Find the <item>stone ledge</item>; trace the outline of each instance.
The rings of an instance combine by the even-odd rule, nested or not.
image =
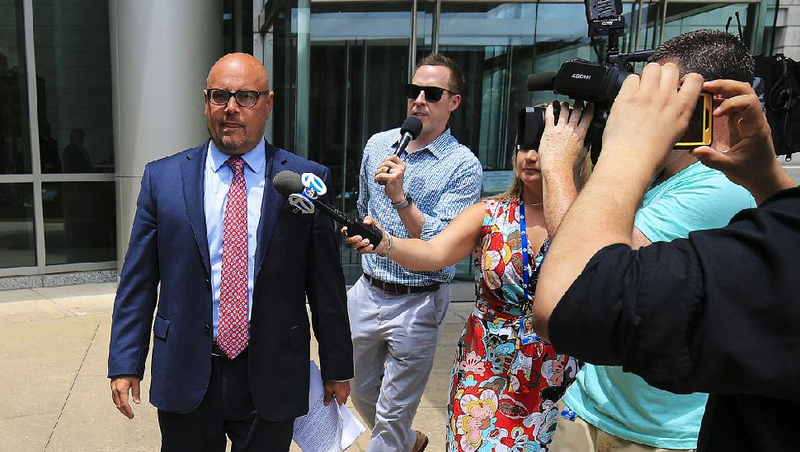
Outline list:
[[[24,276],[0,277],[0,290],[11,290],[26,289],[46,287],[53,287],[91,283],[113,282],[117,280],[117,270],[97,270],[95,271],[69,272],[52,274]]]

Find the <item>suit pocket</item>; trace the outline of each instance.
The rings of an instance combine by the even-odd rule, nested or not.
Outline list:
[[[310,336],[307,329],[305,329],[301,326],[298,325],[290,328],[289,332],[289,336],[290,342],[292,347],[301,347],[304,343],[308,343],[310,340]]]
[[[170,321],[159,316],[156,317],[153,328],[153,332],[154,336],[163,340],[167,339],[168,330],[169,330]]]

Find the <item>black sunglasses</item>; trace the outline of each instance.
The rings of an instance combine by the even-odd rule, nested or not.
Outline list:
[[[426,100],[433,103],[438,102],[441,98],[444,92],[448,92],[452,95],[458,94],[444,88],[436,87],[419,86],[414,84],[407,84],[405,87],[405,93],[408,99],[411,100],[418,98],[420,92],[424,91]]]
[[[257,103],[260,96],[270,93],[267,91],[262,91],[242,90],[233,92],[217,88],[210,88],[205,90],[206,97],[211,104],[218,106],[223,106],[227,105],[231,97],[234,97],[239,106],[244,107],[253,107]]]

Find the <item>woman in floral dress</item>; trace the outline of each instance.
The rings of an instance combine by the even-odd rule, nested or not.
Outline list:
[[[575,193],[564,193],[555,186],[545,195],[538,151],[534,150],[517,150],[514,161],[515,182],[506,193],[480,202],[464,211],[437,237],[427,242],[417,239],[400,239],[388,236],[375,248],[357,236],[346,241],[361,252],[378,252],[413,270],[433,270],[451,265],[474,252],[477,301],[458,343],[453,367],[448,408],[447,452],[545,452],[555,430],[557,416],[556,403],[577,374],[578,366],[574,359],[556,352],[551,345],[538,338],[533,331],[530,315],[538,270],[549,244],[547,225],[552,223],[555,229],[566,211],[563,197],[574,197]],[[554,124],[552,105],[547,109],[545,130],[539,148],[558,149],[559,163],[567,162],[575,168],[581,168],[587,154],[583,142],[592,115],[591,106],[582,114],[582,106],[575,106],[570,116]]]
[[[531,452],[545,450],[555,430],[557,418],[556,403],[577,373],[577,363],[570,357],[556,353],[551,345],[536,338],[526,342],[526,322],[530,322],[531,296],[526,296],[522,247],[519,198],[509,196],[485,201],[484,223],[481,229],[479,244],[475,251],[476,275],[478,297],[475,309],[468,319],[457,348],[450,390],[448,438],[448,451],[458,452],[493,451]],[[546,238],[535,257],[529,277],[535,286],[535,272],[540,264],[548,243]],[[528,218],[541,212],[529,204],[524,210]],[[535,150],[526,157],[522,151],[516,155],[519,168],[521,159],[530,159]],[[528,295],[535,289],[529,284]]]

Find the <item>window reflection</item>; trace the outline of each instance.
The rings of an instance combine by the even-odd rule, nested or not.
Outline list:
[[[33,211],[33,184],[12,184],[0,184],[0,268],[36,266],[35,241]]]
[[[62,183],[43,183],[42,188],[42,197],[44,210],[46,263],[48,265],[84,262],[102,262],[116,260],[116,211],[114,182],[64,182]]]
[[[23,35],[22,0],[0,0],[0,71],[0,174],[12,174],[31,173],[31,167],[28,114],[28,102],[25,59],[25,49]]]
[[[408,75],[409,33],[411,25],[411,2],[383,3],[312,3],[311,28],[311,65],[309,122],[314,133],[309,136],[309,157],[328,166],[332,172],[333,192],[339,205],[346,211],[354,211],[358,188],[358,175],[361,159],[361,152],[369,136],[379,131],[399,127],[406,115],[406,99],[403,91]]]
[[[527,75],[534,72],[554,71],[566,60],[578,57],[591,59],[584,21],[584,6],[580,4],[490,3],[442,3],[439,49],[459,63],[464,70],[467,85],[459,111],[450,119],[454,136],[473,150],[487,169],[510,169],[517,114],[520,109],[555,97],[552,92],[528,93],[526,85]]]
[[[83,173],[114,172],[111,102],[111,82],[108,16],[108,2],[99,0],[76,0],[69,2],[54,0],[33,0],[33,9],[37,82],[40,156],[43,173]]]
[[[310,67],[298,67],[297,48],[297,11],[288,4],[271,25],[274,36],[274,52],[271,56],[275,89],[275,103],[282,106],[280,114],[273,115],[274,144],[295,151],[297,121],[308,121],[308,156],[331,168],[331,193],[338,208],[351,214],[355,211],[355,203],[358,192],[358,175],[363,147],[369,137],[376,132],[400,126],[406,114],[406,99],[402,89],[408,81],[411,16],[411,2],[311,2],[310,32]],[[342,246],[342,260],[347,280],[351,283],[361,274],[359,255],[346,246]],[[310,71],[308,112],[300,112],[297,103],[297,73]],[[298,118],[301,113],[309,118]]]
[[[692,30],[707,28],[725,31],[728,18],[732,18],[728,32],[738,36],[736,13],[737,13],[741,24],[743,42],[749,42],[749,37],[752,31],[748,23],[748,10],[752,9],[754,15],[756,5],[740,4],[669,3],[667,9],[667,19],[664,29],[664,41]]]

